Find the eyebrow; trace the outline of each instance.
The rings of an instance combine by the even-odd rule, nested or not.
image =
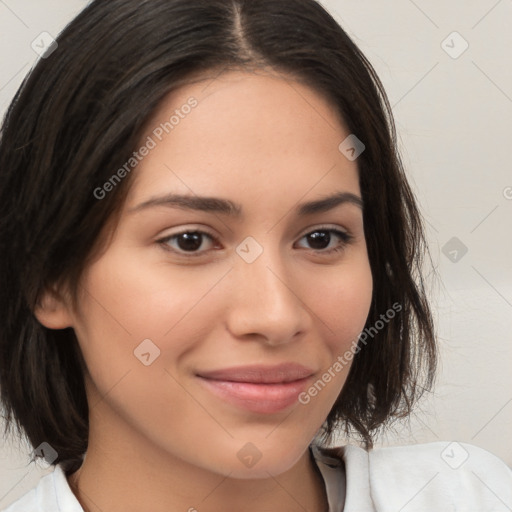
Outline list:
[[[229,200],[215,197],[175,194],[169,194],[152,198],[130,209],[129,213],[143,210],[149,208],[162,206],[183,209],[217,213],[239,218],[243,216],[243,210],[242,206]],[[315,214],[329,211],[342,204],[352,204],[363,209],[363,202],[360,196],[347,192],[339,192],[332,195],[319,199],[297,205],[294,211],[298,217],[303,217]]]

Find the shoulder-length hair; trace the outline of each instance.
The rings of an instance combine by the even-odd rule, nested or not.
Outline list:
[[[419,210],[400,161],[391,109],[383,87],[368,60],[326,10],[313,0],[96,0],[89,4],[58,36],[56,45],[40,59],[22,83],[6,113],[0,136],[0,385],[7,430],[14,425],[35,446],[47,441],[59,455],[55,461],[78,469],[88,445],[88,407],[84,385],[85,365],[73,329],[49,330],[39,323],[33,313],[43,291],[64,282],[75,296],[84,269],[97,248],[106,224],[118,216],[134,174],[127,175],[106,197],[99,199],[95,193],[133,154],[149,118],[167,94],[201,74],[244,69],[271,68],[313,88],[336,108],[347,129],[365,143],[365,150],[357,159],[361,192],[364,203],[363,221],[374,286],[371,307],[364,332],[377,331],[370,341],[359,347],[342,391],[324,424],[325,439],[330,439],[335,427],[342,427],[370,448],[377,431],[394,418],[407,416],[422,391],[431,387],[435,375],[436,349],[433,323],[422,276],[422,259],[428,252]],[[400,313],[388,318],[381,330],[374,327],[394,304],[400,304]]]

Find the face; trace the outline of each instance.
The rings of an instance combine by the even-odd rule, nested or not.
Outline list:
[[[339,363],[339,357],[352,348],[365,323],[371,303],[372,283],[363,226],[357,162],[348,160],[337,148],[349,134],[330,105],[312,89],[272,74],[231,72],[214,79],[185,86],[169,95],[151,120],[141,143],[149,149],[139,151],[140,162],[132,171],[134,180],[110,244],[84,272],[78,309],[68,313],[89,370],[87,377],[91,435],[101,437],[104,447],[124,445],[147,456],[190,464],[205,470],[243,478],[256,478],[285,471],[299,459],[325,420],[346,379],[351,362]],[[306,208],[302,205],[337,195],[342,199],[330,208]]]

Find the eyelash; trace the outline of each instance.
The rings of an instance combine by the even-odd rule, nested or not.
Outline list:
[[[319,227],[304,234],[300,239],[304,238],[314,233],[321,232],[326,232],[333,233],[342,240],[336,247],[326,250],[318,250],[312,249],[310,250],[320,255],[332,255],[340,252],[345,249],[345,247],[351,243],[354,237],[348,233],[335,228]],[[207,232],[196,229],[187,229],[156,241],[162,246],[164,250],[189,258],[201,257],[207,251],[195,252],[180,252],[175,249],[170,248],[168,242],[173,239],[185,234],[194,234],[205,235],[210,238],[213,242],[218,242],[214,236]]]

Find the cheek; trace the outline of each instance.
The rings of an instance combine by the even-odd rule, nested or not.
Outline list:
[[[103,261],[92,269],[84,280],[84,287],[87,291],[81,310],[81,317],[86,320],[90,331],[87,337],[105,336],[106,331],[117,339],[125,339],[127,343],[135,343],[147,338],[158,340],[163,338],[173,330],[180,327],[185,323],[191,325],[190,318],[205,313],[204,308],[199,307],[202,300],[215,285],[223,273],[197,269],[193,270],[177,266],[173,269],[164,265],[145,265],[135,259],[116,258],[114,253],[109,259]]]
[[[357,338],[363,329],[371,306],[373,286],[371,270],[368,260],[361,256],[361,258],[349,261],[337,268],[333,268],[323,274],[308,275],[303,284],[305,292],[306,303],[318,318],[318,324],[322,329],[324,339],[330,350],[333,359],[338,355],[346,351]]]
[[[85,291],[80,309],[80,317],[75,329],[91,379],[91,395],[93,402],[101,402],[98,395],[103,395],[112,389],[120,395],[116,398],[118,412],[132,410],[133,417],[152,417],[150,412],[173,409],[185,412],[200,423],[205,421],[204,411],[198,411],[181,385],[181,363],[211,334],[212,328],[219,320],[220,303],[216,285],[225,273],[225,269],[201,271],[161,265],[144,265],[139,262],[110,257],[100,261],[84,276],[83,287]],[[165,423],[176,426],[177,418],[170,416]]]
[[[84,295],[81,303],[80,316],[75,328],[90,375],[89,395],[96,421],[103,422],[102,417],[113,423],[105,430],[112,431],[118,426],[121,433],[123,427],[116,422],[120,419],[151,437],[152,433],[164,440],[172,430],[180,440],[185,440],[192,435],[188,422],[198,425],[207,424],[212,432],[220,427],[210,420],[208,414],[194,401],[186,388],[180,383],[181,377],[176,371],[177,363],[211,331],[215,314],[207,297],[203,299],[219,280],[223,272],[188,272],[178,269],[171,273],[168,267],[153,268],[115,258],[106,258],[89,270],[83,280]],[[114,417],[109,408],[116,411]],[[198,440],[190,440],[192,445]]]
[[[300,404],[308,414],[303,421],[316,421],[320,418],[326,418],[344,386],[356,352],[359,335],[363,331],[371,305],[373,286],[372,274],[368,259],[363,252],[355,257],[348,259],[336,267],[324,268],[314,273],[305,273],[300,285],[301,297],[314,319],[315,331],[309,338],[318,340],[316,352],[322,354],[322,370],[315,381],[299,397]]]

